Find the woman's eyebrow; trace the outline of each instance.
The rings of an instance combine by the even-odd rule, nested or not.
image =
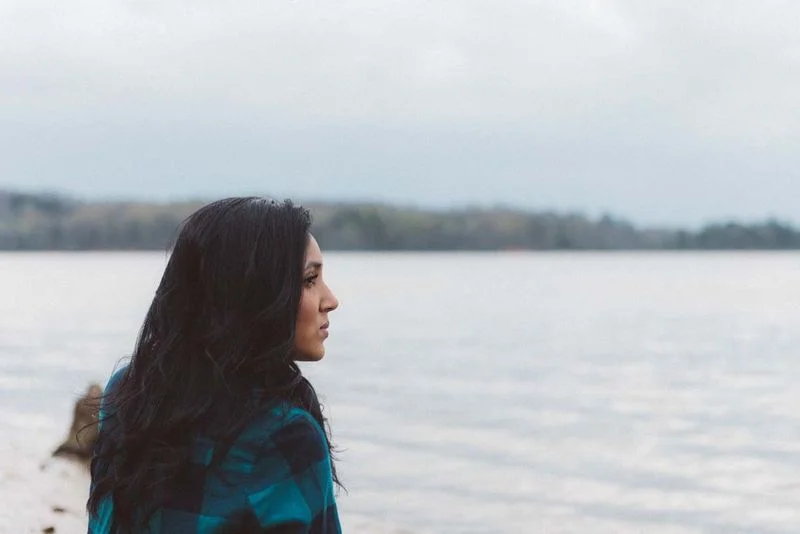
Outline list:
[[[322,268],[323,264],[321,262],[315,261],[311,261],[307,263],[305,268],[307,269],[312,268],[317,269]]]

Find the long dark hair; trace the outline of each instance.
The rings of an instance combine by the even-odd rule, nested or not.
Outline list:
[[[285,400],[308,411],[326,431],[328,446],[332,452],[330,433],[314,388],[302,375],[293,357],[295,326],[302,290],[303,262],[311,224],[310,213],[289,201],[279,202],[253,197],[224,199],[202,207],[184,221],[142,327],[129,364],[118,384],[105,394],[103,428],[96,443],[92,464],[93,482],[87,507],[95,515],[102,500],[111,497],[114,508],[114,525],[120,533],[145,525],[154,512],[180,492],[181,473],[190,465],[191,436],[204,435],[221,443],[210,469],[220,461],[244,426],[268,401]],[[334,481],[339,484],[334,466]]]

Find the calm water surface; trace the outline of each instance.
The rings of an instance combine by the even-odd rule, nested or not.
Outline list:
[[[303,367],[324,398],[341,453],[340,468],[350,494],[340,496],[342,514],[389,522],[419,533],[731,533],[787,534],[800,532],[800,254],[327,254],[327,277],[343,305],[332,315],[327,357],[322,363]],[[118,360],[129,352],[166,260],[164,253],[0,254],[0,434],[11,437],[0,463],[13,461],[15,446],[48,450],[66,429],[73,399],[91,380],[104,381]]]

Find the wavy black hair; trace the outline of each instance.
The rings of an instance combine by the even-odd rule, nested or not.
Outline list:
[[[127,533],[145,525],[158,508],[180,493],[181,475],[189,465],[192,436],[203,435],[221,443],[210,468],[219,464],[238,434],[267,402],[286,401],[308,411],[326,431],[327,447],[333,452],[329,428],[313,386],[303,377],[293,357],[295,326],[302,290],[303,263],[311,224],[310,212],[288,201],[279,202],[255,197],[223,199],[200,208],[183,222],[140,332],[130,362],[116,386],[105,392],[103,428],[96,443],[92,463],[93,482],[86,508],[95,515],[102,500],[111,497],[114,508],[115,531]],[[333,480],[341,487],[334,465]]]

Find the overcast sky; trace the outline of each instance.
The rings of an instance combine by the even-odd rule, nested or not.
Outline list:
[[[638,223],[695,225],[728,217],[748,221],[774,216],[800,223],[800,2],[764,0],[583,0],[384,0],[299,0],[212,2],[205,0],[0,0],[0,187],[68,192],[84,197],[186,198],[251,193],[311,199],[369,199],[430,206],[502,203],[532,209],[579,210],[591,215],[609,211]]]

